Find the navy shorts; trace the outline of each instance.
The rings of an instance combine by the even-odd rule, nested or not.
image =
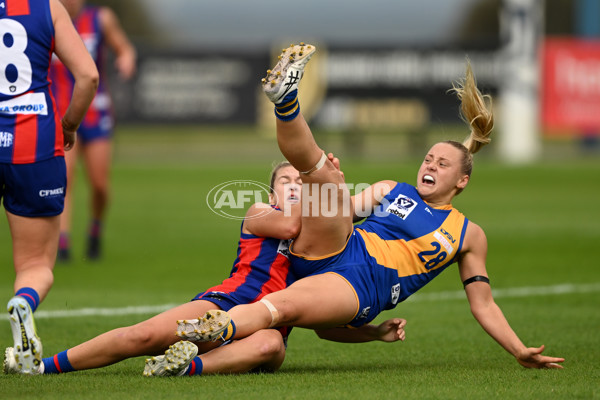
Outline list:
[[[26,217],[44,217],[60,215],[63,211],[66,188],[66,167],[64,157],[60,156],[34,163],[26,164],[16,164],[0,163],[0,197],[6,210],[13,214]]]
[[[114,125],[114,120],[111,114],[107,112],[102,112],[97,123],[87,125],[85,120],[80,126],[77,132],[77,139],[83,143],[81,144],[86,144],[92,141],[100,139],[111,139]]]
[[[200,293],[192,299],[192,301],[201,300],[205,300],[211,302],[216,305],[220,307],[223,311],[228,311],[232,308],[240,304],[245,304],[236,299],[232,298],[230,294],[222,292],[214,291],[208,291]],[[248,304],[251,301],[247,301]]]

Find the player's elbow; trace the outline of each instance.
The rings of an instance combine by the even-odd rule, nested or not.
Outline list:
[[[290,233],[289,231],[290,237],[290,238],[294,238],[298,236],[300,234],[301,228],[301,222],[302,221],[298,220],[290,227]]]
[[[76,82],[80,82],[81,85],[87,88],[92,89],[96,91],[99,85],[99,73],[94,64],[93,67],[87,68],[81,72],[77,75],[74,74]]]
[[[293,222],[289,223],[283,231],[282,234],[282,239],[291,239],[295,238],[299,235],[301,228],[301,223],[302,222],[298,221],[297,222]]]
[[[480,321],[490,314],[492,311],[493,307],[495,303],[484,303],[478,302],[476,303],[472,303],[470,307],[471,312],[475,319],[479,320]]]
[[[99,77],[99,73],[97,69],[92,70],[94,71],[90,71],[89,76],[88,74],[87,79],[92,87],[95,89],[93,90],[97,90],[99,83],[100,78]]]

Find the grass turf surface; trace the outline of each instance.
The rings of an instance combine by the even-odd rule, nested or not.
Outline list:
[[[37,377],[0,375],[0,399],[41,398],[216,398],[345,398],[357,396],[371,398],[549,398],[582,399],[599,398],[598,347],[600,343],[600,292],[595,292],[496,298],[512,326],[528,346],[547,345],[546,354],[566,357],[565,370],[525,370],[483,332],[469,312],[466,299],[434,300],[426,295],[462,290],[456,267],[452,267],[411,299],[379,317],[378,321],[397,315],[408,319],[407,340],[403,343],[338,344],[319,340],[310,330],[295,329],[290,338],[287,357],[281,371],[274,374],[155,379],[143,378],[143,356],[105,368],[63,375]],[[221,182],[238,179],[266,182],[271,162],[281,159],[272,138],[257,136],[246,140],[229,132],[192,136],[188,134],[159,134],[154,131],[132,130],[117,137],[112,182],[114,195],[106,224],[105,252],[103,260],[92,263],[83,259],[87,195],[82,175],[77,183],[73,235],[73,263],[55,267],[55,285],[38,311],[75,310],[89,307],[110,308],[181,303],[227,276],[234,258],[240,223],[214,215],[205,204],[208,191]],[[485,156],[477,158],[471,184],[453,204],[486,231],[489,247],[487,265],[493,288],[552,287],[562,284],[600,284],[597,249],[600,238],[600,165],[595,158],[547,160],[527,167],[507,167]],[[153,314],[36,319],[47,357],[112,328],[143,320]],[[399,163],[387,156],[368,163],[358,160],[343,163],[348,183],[373,182],[384,178],[414,182],[420,159],[408,157]],[[8,227],[5,218],[0,219],[0,289],[7,301],[12,293],[13,273]],[[0,347],[12,346],[9,322],[0,319]]]

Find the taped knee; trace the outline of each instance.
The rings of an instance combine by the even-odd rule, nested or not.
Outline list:
[[[264,304],[270,312],[271,314],[271,322],[269,326],[269,328],[276,326],[279,321],[279,313],[278,311],[272,303],[268,300],[264,298],[259,301]]]

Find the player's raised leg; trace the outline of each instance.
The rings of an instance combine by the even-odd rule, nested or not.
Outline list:
[[[310,130],[300,112],[300,105],[298,101],[298,86],[304,74],[304,68],[316,50],[313,45],[301,43],[300,45],[293,45],[283,50],[278,62],[272,70],[267,70],[267,76],[262,79],[263,90],[269,99],[275,106],[275,113],[278,123],[277,132],[281,151],[288,161],[299,171],[309,171],[320,159],[323,152],[317,145],[312,137]]]
[[[302,229],[300,235],[294,240],[293,249],[295,253],[305,256],[318,256],[338,251],[344,246],[353,226],[353,211],[349,192],[339,171],[325,155],[325,153],[317,144],[310,129],[301,112],[298,97],[298,86],[304,74],[304,69],[316,50],[315,46],[303,43],[284,49],[273,69],[267,71],[267,75],[262,81],[262,89],[275,106],[275,111],[278,145],[283,155],[301,174],[305,196],[303,196]],[[325,184],[331,185],[322,191]],[[329,218],[322,218],[326,212]]]

